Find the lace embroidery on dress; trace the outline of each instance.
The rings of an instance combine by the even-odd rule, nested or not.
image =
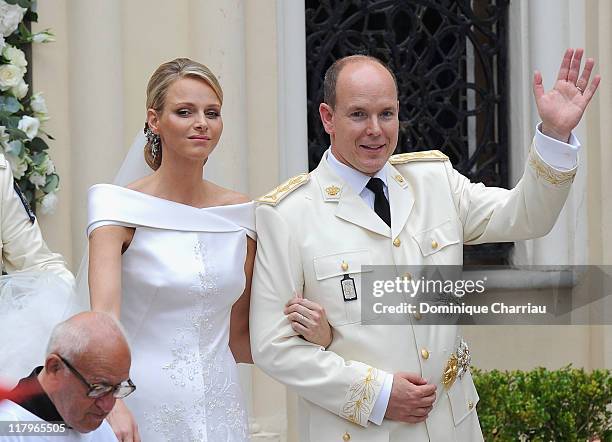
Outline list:
[[[189,441],[240,442],[248,440],[248,420],[235,370],[226,370],[236,364],[228,347],[217,348],[213,341],[216,335],[217,327],[222,327],[226,318],[219,318],[221,312],[214,307],[220,304],[214,300],[223,295],[219,289],[218,272],[208,255],[206,243],[199,239],[194,247],[194,256],[200,269],[197,282],[188,293],[193,299],[193,306],[185,319],[186,327],[176,328],[176,334],[172,341],[172,361],[163,367],[176,387],[188,389],[199,398],[196,402],[187,404],[179,401],[171,405],[164,403],[159,405],[156,412],[144,414],[147,422],[159,434],[163,434],[168,441]]]
[[[146,422],[152,426],[156,433],[163,434],[168,441],[207,441],[206,430],[205,394],[201,379],[202,374],[200,361],[201,355],[198,351],[192,350],[199,348],[200,329],[205,326],[203,313],[206,295],[205,291],[200,284],[194,286],[188,292],[193,301],[193,307],[187,314],[185,318],[185,327],[178,327],[172,341],[171,351],[172,361],[166,364],[162,368],[168,375],[173,385],[194,392],[200,399],[195,403],[186,404],[182,401],[171,404],[164,403],[158,405],[156,412],[150,413],[145,413]],[[202,270],[199,274],[200,282],[204,273],[211,273],[205,267],[201,255],[202,242],[198,241],[194,247],[194,256]]]
[[[235,362],[228,347],[218,348],[211,344],[216,332],[215,317],[219,312],[209,306],[219,305],[211,298],[204,308],[200,340],[200,351],[203,371],[204,393],[206,400],[206,417],[209,440],[216,441],[248,441],[248,430],[246,409],[243,403],[241,391],[237,376],[237,369],[227,371],[227,367],[235,367]],[[199,250],[202,263],[208,263],[208,272],[204,266],[204,272],[199,273],[201,290],[208,297],[217,297],[221,295],[218,288],[217,280],[218,274],[211,260],[207,258],[207,249],[204,243],[198,242]]]

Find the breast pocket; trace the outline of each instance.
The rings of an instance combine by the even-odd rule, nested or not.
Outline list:
[[[321,304],[325,309],[330,324],[335,327],[347,324],[359,322],[361,318],[361,276],[364,271],[363,266],[372,266],[372,260],[369,250],[354,250],[326,255],[313,258],[314,270],[317,283],[309,295],[310,299]]]
[[[434,263],[441,264],[456,264],[461,261],[456,261],[456,253],[461,258],[461,248],[448,247],[460,243],[461,239],[460,232],[457,224],[450,219],[442,223],[413,235],[414,240],[418,245],[423,257],[429,257]]]

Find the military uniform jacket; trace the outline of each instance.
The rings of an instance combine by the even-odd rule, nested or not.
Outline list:
[[[261,198],[256,213],[258,247],[251,297],[251,344],[254,362],[267,373],[296,391],[300,397],[299,428],[301,441],[473,441],[482,440],[475,407],[478,395],[469,372],[447,388],[443,385],[444,370],[457,345],[460,330],[455,326],[419,326],[416,318],[411,325],[361,325],[360,302],[344,302],[340,281],[346,272],[354,277],[359,297],[361,267],[365,265],[393,265],[462,264],[463,244],[521,240],[545,235],[552,227],[565,201],[576,170],[559,171],[546,164],[532,145],[523,177],[513,190],[492,188],[472,183],[453,168],[445,155],[437,151],[397,155],[390,158],[387,178],[392,224],[390,229],[366,203],[331,171],[325,157],[312,173],[298,176]],[[425,424],[406,424],[385,419],[380,427],[367,421],[381,389],[385,373],[416,372],[437,386],[437,400]],[[324,306],[333,331],[333,342],[326,350],[297,336],[283,312],[284,305],[296,292]],[[422,349],[429,351],[425,359]]]
[[[23,204],[15,191],[13,178],[8,161],[0,153],[0,264],[3,264],[7,272],[46,270],[52,271],[70,284],[74,284],[74,279],[71,273],[66,269],[66,264],[61,255],[51,252],[43,240],[37,220],[31,220]]]

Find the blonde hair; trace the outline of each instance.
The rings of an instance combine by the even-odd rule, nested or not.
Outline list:
[[[177,80],[181,78],[188,77],[200,79],[206,82],[213,90],[222,104],[223,100],[223,91],[216,77],[208,67],[202,64],[187,58],[178,58],[171,61],[164,63],[158,67],[152,75],[147,86],[147,93],[146,108],[161,112],[165,104],[165,100],[169,87]],[[160,149],[155,157],[153,156],[151,143],[147,142],[144,149],[145,162],[155,171],[160,167],[162,158],[162,149]],[[147,122],[144,127],[148,127]]]

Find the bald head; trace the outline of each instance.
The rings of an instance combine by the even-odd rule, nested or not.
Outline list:
[[[397,80],[392,70],[383,62],[377,58],[366,55],[350,55],[336,60],[328,69],[325,74],[323,87],[324,91],[324,102],[334,109],[336,105],[337,93],[337,86],[340,75],[345,67],[348,65],[356,63],[371,63],[384,69],[392,79],[395,86],[396,97],[398,94]]]
[[[73,316],[55,327],[52,332],[47,349],[47,354],[53,353],[60,354],[69,360],[74,360],[86,353],[94,352],[99,354],[109,352],[113,354],[127,354],[129,359],[129,347],[121,325],[115,318],[105,312],[84,312]]]
[[[129,347],[124,333],[118,321],[107,313],[97,312],[85,312],[76,315],[54,327],[48,346],[44,369],[38,375],[39,382],[66,423],[79,432],[86,433],[98,428],[114,406],[116,398],[110,391],[102,396],[94,397],[89,396],[89,392],[96,386],[116,387],[128,381],[131,358]]]

